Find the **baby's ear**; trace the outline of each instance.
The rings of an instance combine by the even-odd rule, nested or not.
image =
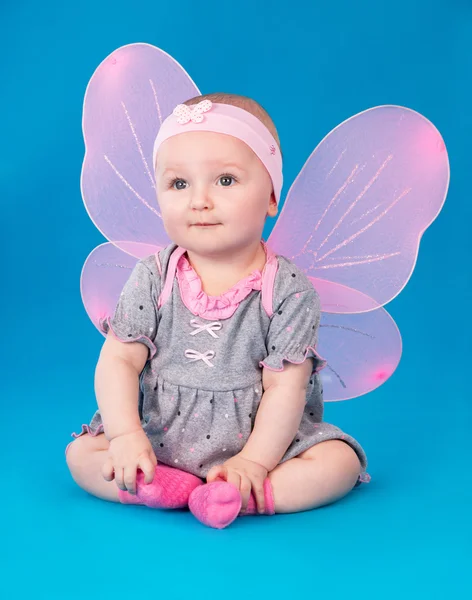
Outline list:
[[[278,209],[277,202],[276,202],[274,193],[272,192],[271,196],[268,210],[267,215],[271,217],[273,217],[277,215]]]

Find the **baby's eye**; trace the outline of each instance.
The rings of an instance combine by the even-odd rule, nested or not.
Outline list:
[[[236,181],[236,178],[231,175],[223,175],[219,178],[219,182],[220,182],[222,186],[229,187],[233,184],[231,183]]]
[[[171,187],[174,189],[178,190],[182,190],[185,189],[186,185],[186,183],[184,180],[180,179],[174,179],[171,183]]]

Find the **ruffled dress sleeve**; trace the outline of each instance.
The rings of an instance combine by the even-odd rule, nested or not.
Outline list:
[[[124,343],[137,342],[144,344],[150,350],[150,359],[156,354],[156,347],[154,343],[157,331],[159,318],[158,311],[158,299],[160,291],[160,281],[157,271],[157,266],[152,257],[138,261],[122,291],[113,316],[106,319],[101,325],[105,333],[111,332],[117,339]]]
[[[278,277],[283,281],[275,288],[274,301],[274,312],[272,316],[266,340],[267,355],[259,365],[273,371],[283,371],[285,362],[300,364],[309,358],[313,358],[313,372],[319,372],[327,363],[318,353],[316,349],[321,315],[319,296],[310,281],[294,265],[285,265]]]

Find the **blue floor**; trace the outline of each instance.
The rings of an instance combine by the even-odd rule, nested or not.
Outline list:
[[[469,435],[472,414],[469,384],[472,286],[470,263],[470,140],[472,135],[471,66],[472,9],[465,2],[399,1],[389,5],[368,0],[360,8],[345,0],[328,7],[326,2],[273,2],[268,13],[265,2],[150,3],[96,2],[85,0],[81,4],[1,2],[0,21],[2,137],[0,171],[2,217],[0,242],[4,257],[0,301],[3,315],[1,357],[1,438],[0,597],[12,599],[223,598],[313,599],[318,598],[418,599],[471,598],[472,474]],[[334,505],[303,514],[240,519],[224,531],[206,529],[185,512],[162,512],[101,502],[73,485],[63,457],[70,434],[94,412],[93,374],[102,339],[87,319],[79,294],[79,274],[87,253],[103,240],[84,211],[78,186],[82,159],[81,108],[86,85],[96,65],[117,46],[142,40],[162,47],[183,64],[203,91],[228,90],[255,96],[274,114],[284,146],[286,181],[290,183],[319,139],[343,119],[367,107],[387,103],[406,105],[430,117],[444,136],[451,161],[451,189],[442,213],[423,238],[418,265],[405,291],[387,307],[402,331],[405,352],[396,374],[382,388],[357,400],[327,405],[325,418],[356,437],[367,451],[371,480]],[[301,127],[294,127],[285,102],[294,95],[311,107]]]

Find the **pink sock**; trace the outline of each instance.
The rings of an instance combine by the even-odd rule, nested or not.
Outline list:
[[[138,471],[136,485],[136,496],[126,491],[119,490],[118,494],[120,502],[124,504],[139,504],[154,508],[171,509],[183,508],[188,506],[189,497],[192,491],[203,484],[202,480],[192,474],[160,464],[156,466],[154,479],[152,483],[146,484],[144,480],[144,475],[142,471]]]
[[[257,514],[255,497],[251,494],[246,511],[240,515],[241,505],[241,495],[238,489],[234,486],[224,481],[216,481],[201,486],[192,491],[188,503],[190,510],[195,517],[204,524],[210,527],[221,529],[226,527],[234,521],[238,516],[247,516]],[[272,488],[269,478],[264,481],[265,507],[264,515],[271,515],[275,514],[275,509]]]

